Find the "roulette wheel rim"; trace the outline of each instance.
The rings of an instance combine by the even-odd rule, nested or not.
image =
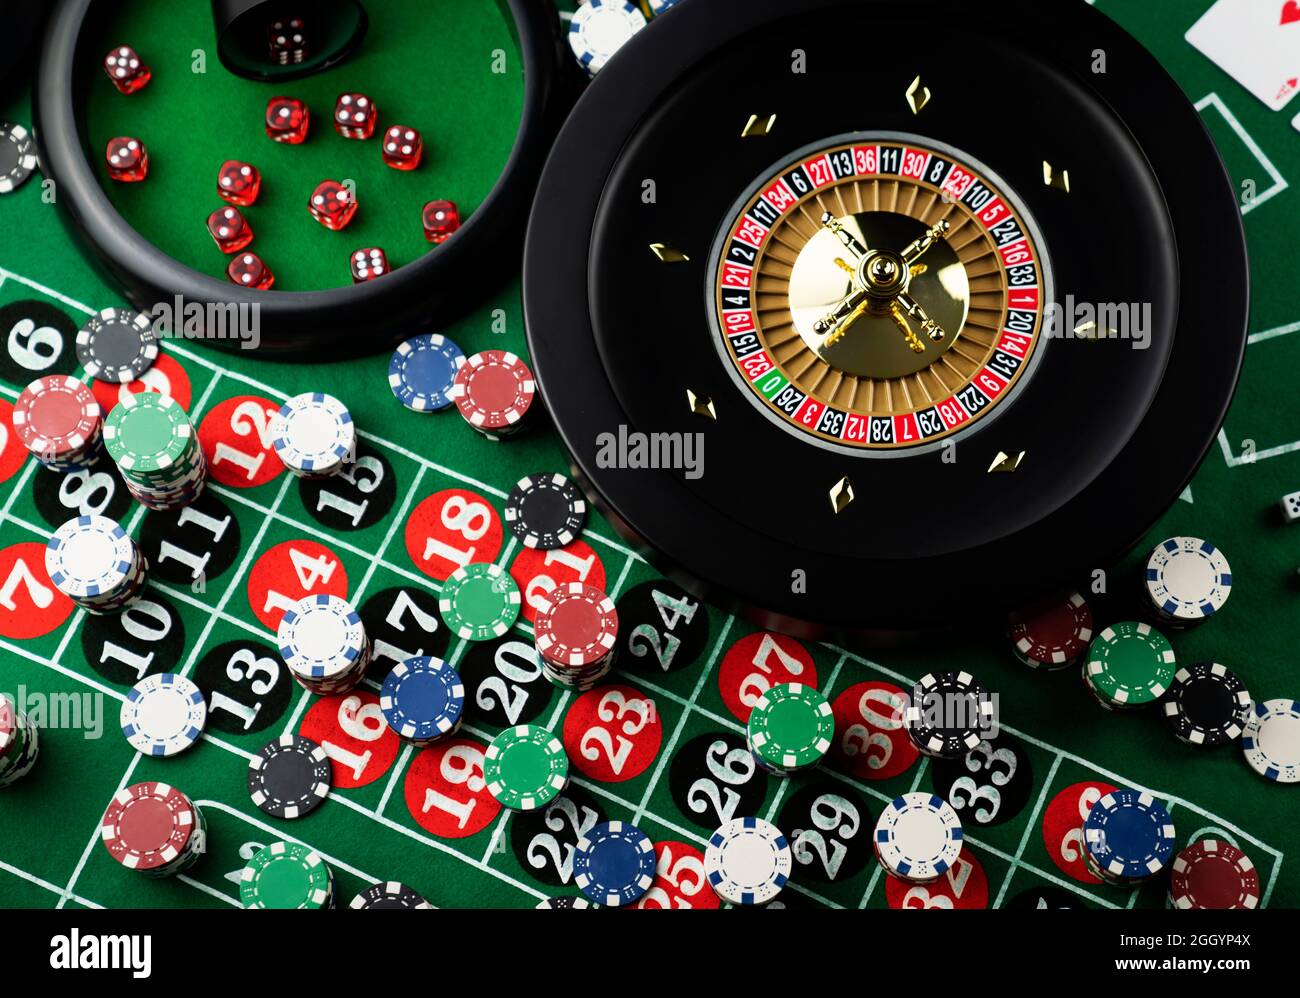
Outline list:
[[[306,357],[360,355],[390,346],[421,329],[443,324],[467,311],[508,272],[494,265],[500,244],[517,236],[564,97],[558,18],[550,1],[496,0],[517,38],[523,63],[524,91],[520,124],[510,154],[493,189],[448,243],[375,281],[316,291],[256,291],[198,272],[160,251],[119,213],[101,184],[83,137],[82,109],[90,82],[100,71],[95,26],[116,6],[107,0],[62,0],[51,12],[41,49],[32,101],[42,174],[57,185],[60,214],[133,305],[143,311],[179,296],[188,303],[259,306],[261,352]],[[231,349],[242,349],[242,339],[206,340]]]
[[[1149,397],[1132,403],[1131,422],[1076,488],[1068,480],[1069,454],[1046,452],[1062,469],[1055,482],[1070,493],[1039,517],[1014,527],[989,522],[977,543],[918,544],[915,551],[868,558],[735,522],[756,498],[739,490],[733,510],[702,498],[680,472],[611,466],[601,436],[689,427],[706,442],[746,408],[712,344],[713,367],[697,353],[658,411],[635,395],[625,356],[610,337],[610,315],[636,320],[614,304],[612,256],[627,270],[650,273],[615,231],[630,218],[614,204],[625,174],[647,166],[644,135],[670,136],[667,106],[736,50],[759,45],[796,11],[809,23],[822,19],[910,16],[879,0],[747,0],[743,3],[688,4],[632,40],[594,81],[561,131],[542,176],[525,246],[523,293],[528,341],[540,388],[584,488],[623,534],[640,544],[659,568],[699,595],[769,626],[802,634],[906,630],[1012,609],[1105,564],[1134,545],[1182,491],[1212,445],[1231,401],[1244,355],[1249,286],[1244,234],[1232,184],[1197,113],[1160,65],[1115,23],[1086,5],[1001,4],[976,31],[1002,33],[1030,67],[1093,110],[1114,144],[1131,143],[1147,217],[1167,225],[1169,280],[1148,280],[1152,297],[1165,296],[1167,335],[1158,373],[1146,375]],[[762,172],[754,168],[725,196],[712,196],[717,216],[689,231],[711,233],[682,249],[699,255],[678,307],[699,310],[699,278],[716,262],[709,252],[728,205]],[[1108,72],[1082,81],[1083,70],[1029,52],[1026,39],[1082,40],[1109,55]],[[1031,202],[1049,256],[1065,270],[1083,253],[1060,239],[1044,190],[1020,186],[1011,192]],[[876,127],[875,120],[816,133],[827,141],[898,130],[943,143],[948,136],[929,133],[925,111]],[[918,52],[907,76],[889,76],[882,99],[901,101],[912,74],[941,80],[944,73]],[[687,411],[691,377],[712,385],[717,418],[701,420]],[[764,165],[787,163],[804,142],[787,139],[769,146]],[[753,98],[734,102],[736,143],[746,116],[775,110]],[[961,9],[948,0],[933,0],[919,16],[940,19]],[[1032,153],[1049,121],[1021,136]],[[857,462],[860,486],[883,462]],[[628,414],[639,404],[659,422],[640,424]],[[975,150],[970,155],[1003,173],[1005,163]],[[1074,203],[1096,205],[1075,177]],[[1012,408],[988,426],[1030,418]],[[803,38],[792,28],[784,52],[799,51]],[[637,305],[652,312],[658,284]],[[801,570],[809,587],[800,593],[790,579]],[[723,454],[724,476],[742,468]],[[692,326],[709,312],[685,311]],[[1024,469],[1005,479],[1029,484]],[[797,466],[784,487],[803,477]],[[701,151],[696,163],[717,165]],[[751,64],[745,83],[760,75]]]

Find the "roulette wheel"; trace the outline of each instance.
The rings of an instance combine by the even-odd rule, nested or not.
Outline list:
[[[549,408],[591,498],[691,590],[794,632],[901,630],[1006,609],[1100,569],[1134,543],[1184,487],[1218,431],[1237,382],[1247,332],[1248,272],[1239,207],[1223,165],[1195,111],[1159,64],[1117,25],[1085,4],[989,3],[978,17],[949,0],[902,4],[865,0],[723,0],[684,5],[632,40],[582,97],[552,150],[532,213],[524,260],[524,307],[531,354]]]

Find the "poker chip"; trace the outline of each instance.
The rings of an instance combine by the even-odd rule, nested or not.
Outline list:
[[[350,412],[338,399],[323,393],[304,393],[287,400],[272,419],[270,432],[275,452],[287,469],[298,477],[313,478],[330,477],[356,458],[356,433]]]
[[[1114,885],[1128,885],[1143,881],[1161,872],[1172,858],[1176,834],[1173,822],[1167,810],[1147,792],[1121,787],[1101,797],[1089,810],[1083,826],[1085,850],[1095,872]]]
[[[960,819],[952,807],[940,797],[922,792],[909,792],[895,799],[884,808],[876,824],[873,839],[877,859],[886,872],[905,881],[920,884],[931,882],[945,874],[957,860],[963,847],[963,834]]]
[[[390,361],[388,379],[394,395],[406,408],[419,412],[443,410],[453,404],[450,395],[457,372],[467,362],[460,346],[440,334],[425,334],[408,340],[398,346]]]
[[[146,390],[140,393],[124,392],[104,423],[103,434],[106,448],[135,500],[150,509],[162,511],[174,510],[190,504],[202,494],[207,478],[207,463],[193,427],[183,407],[169,396]]]
[[[264,847],[254,854],[241,873],[240,894],[241,901],[246,909],[325,909],[334,907],[335,882],[332,872],[319,854],[305,846],[296,843],[276,842]]]
[[[793,865],[792,851],[786,838],[775,825],[757,817],[744,817],[728,821],[715,830],[705,849],[704,866],[710,885],[719,896],[734,904],[747,906],[766,904],[777,896],[788,881]]]
[[[581,533],[586,517],[586,503],[577,487],[566,476],[557,473],[549,475],[525,477],[516,484],[508,496],[505,511],[505,520],[512,532],[526,547],[544,550],[550,550],[567,546]]]
[[[1232,583],[1231,569],[1224,553],[1208,541],[1193,537],[1177,536],[1161,542],[1148,555],[1145,570],[1145,593],[1151,607],[1162,620],[1179,624],[1197,623],[1221,609],[1230,595]]]
[[[34,766],[39,754],[39,731],[16,706],[7,694],[0,693],[0,788],[10,786],[28,774]]]
[[[46,571],[52,583],[66,596],[91,613],[106,614],[120,610],[141,596],[147,572],[147,563],[142,552],[117,521],[98,515],[85,515],[68,520],[57,528],[47,543],[45,554]]]
[[[296,681],[311,692],[325,696],[350,691],[363,679],[371,657],[371,649],[364,625],[355,609],[343,598],[329,594],[316,594],[305,597],[284,613],[277,628],[277,642],[280,654]]]
[[[568,783],[569,763],[563,743],[547,729],[539,726],[525,724],[505,729],[492,740],[485,755],[484,780],[492,797],[504,806],[513,810],[530,811],[547,805],[562,793]]]
[[[993,704],[988,694],[971,674],[963,671],[926,674],[913,686],[910,701],[904,712],[904,724],[914,744],[925,755],[937,758],[953,758],[965,754],[977,746],[993,722]]]
[[[483,641],[502,636],[514,625],[520,612],[521,596],[517,584],[499,565],[490,563],[471,563],[455,571],[444,583],[439,600],[439,609],[444,621],[453,633],[465,640]]]
[[[1288,784],[1300,782],[1300,702],[1287,699],[1273,699],[1257,704],[1250,715],[1241,739],[1242,747],[1247,762],[1254,771],[1267,779]]]
[[[78,331],[75,342],[77,359],[89,377],[101,381],[126,384],[139,379],[152,367],[159,354],[159,344],[150,317],[130,309],[108,308],[89,318]]]
[[[535,906],[535,910],[552,910],[585,909],[594,910],[594,906],[585,897],[574,897],[562,896],[545,899]]]
[[[834,718],[828,699],[814,688],[798,683],[772,685],[755,703],[747,727],[749,748],[764,768],[781,773],[789,773],[815,766],[829,751],[834,735]]]
[[[193,746],[202,734],[207,718],[207,709],[204,694],[192,681],[180,675],[164,673],[149,676],[134,685],[128,692],[120,712],[120,722],[123,735],[129,744],[144,756],[171,757]]]
[[[90,388],[81,381],[70,376],[47,376],[31,382],[15,401],[11,419],[15,435],[23,446],[49,469],[64,472],[91,467],[102,454],[102,410]]]
[[[319,744],[299,735],[286,734],[264,746],[250,761],[247,777],[248,793],[254,804],[265,813],[277,818],[294,819],[306,816],[318,808],[329,795],[332,779],[332,764]]]
[[[458,370],[448,396],[456,405],[463,418],[473,427],[491,437],[508,436],[518,431],[533,402],[536,386],[532,372],[517,355],[506,351],[491,350],[471,355]]]
[[[1259,874],[1250,858],[1240,849],[1225,841],[1209,838],[1188,845],[1177,854],[1171,866],[1170,899],[1174,908],[1220,910],[1257,908],[1260,900]]]
[[[568,689],[583,690],[593,688],[613,667],[619,626],[617,610],[612,600],[601,589],[579,582],[559,586],[535,598],[534,640],[544,674],[555,685]]]
[[[1236,739],[1242,734],[1252,705],[1250,694],[1241,679],[1221,664],[1202,661],[1177,671],[1164,701],[1165,716],[1176,736],[1181,740],[1190,744],[1216,747]]]
[[[412,888],[395,881],[373,885],[355,896],[349,905],[350,909],[433,909],[432,905]]]
[[[38,160],[33,140],[29,132],[22,126],[5,121],[0,121],[0,194],[6,194],[15,190],[26,182],[37,168]]]
[[[639,31],[647,25],[646,18],[636,5],[626,0],[589,0],[574,13],[569,30],[569,44],[580,66],[593,78],[605,65],[611,57]]]
[[[1086,682],[1104,706],[1120,709],[1139,708],[1155,703],[1164,695],[1175,675],[1175,656],[1171,645],[1161,633],[1145,623],[1125,621],[1104,629],[1093,641],[1083,673]]]
[[[1093,635],[1093,619],[1091,611],[1081,594],[1073,592],[1046,600],[1012,616],[1008,631],[1016,657],[1024,664],[1034,668],[1050,671],[1067,668],[1077,663],[1086,652]]]
[[[187,869],[204,853],[206,836],[201,813],[183,792],[167,784],[156,782],[141,782],[123,789],[114,796],[101,822],[101,839],[112,858],[124,867],[157,877],[169,876]]]
[[[653,844],[646,834],[633,825],[618,820],[595,825],[578,841],[573,858],[574,883],[588,900],[594,903],[612,907],[635,903],[653,884],[656,866]]]
[[[677,5],[681,0],[649,0],[650,9],[652,14],[657,16]]]
[[[412,657],[398,663],[384,680],[380,695],[380,706],[387,724],[400,736],[417,745],[426,745],[457,730],[461,723],[465,702],[465,689],[458,672],[442,660],[434,657]]]

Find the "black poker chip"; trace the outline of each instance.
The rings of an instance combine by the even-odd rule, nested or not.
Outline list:
[[[0,194],[10,193],[26,182],[38,166],[38,159],[31,135],[26,129],[19,125],[0,120]]]
[[[542,910],[592,909],[596,907],[584,897],[559,896],[546,899],[538,903],[534,908]]]
[[[144,375],[158,358],[159,346],[150,317],[129,309],[108,308],[88,319],[78,332],[76,340],[77,357],[88,377],[107,382],[128,383]]]
[[[1198,662],[1178,670],[1164,698],[1164,714],[1176,737],[1189,744],[1210,747],[1224,745],[1238,738],[1243,732],[1251,706],[1251,696],[1244,683],[1237,675],[1218,663]]]
[[[298,735],[286,734],[264,746],[250,762],[248,773],[248,790],[250,797],[260,810],[274,817],[289,819],[299,818],[311,813],[325,800],[331,789],[332,766],[324,751],[317,743]]]
[[[527,476],[519,481],[508,496],[505,512],[505,519],[512,532],[526,547],[547,550],[563,547],[575,540],[583,528],[586,516],[586,503],[577,487],[565,475],[555,474]]]
[[[977,746],[992,723],[993,704],[987,693],[969,672],[943,672],[924,675],[912,688],[910,703],[904,715],[907,732],[920,752],[933,758],[955,758],[963,756]]]
[[[376,884],[363,891],[354,897],[350,905],[351,909],[432,909],[432,905],[416,891],[396,881]]]

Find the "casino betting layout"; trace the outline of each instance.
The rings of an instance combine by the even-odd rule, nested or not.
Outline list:
[[[1155,911],[1300,908],[1300,691],[1293,636],[1300,613],[1300,337],[1293,230],[1300,175],[1300,61],[1265,86],[1258,73],[1300,51],[1300,13],[1281,0],[1229,17],[1235,0],[959,3],[955,0],[328,0],[61,0],[12,28],[38,58],[13,64],[0,97],[0,907],[30,909],[1137,909]]]

